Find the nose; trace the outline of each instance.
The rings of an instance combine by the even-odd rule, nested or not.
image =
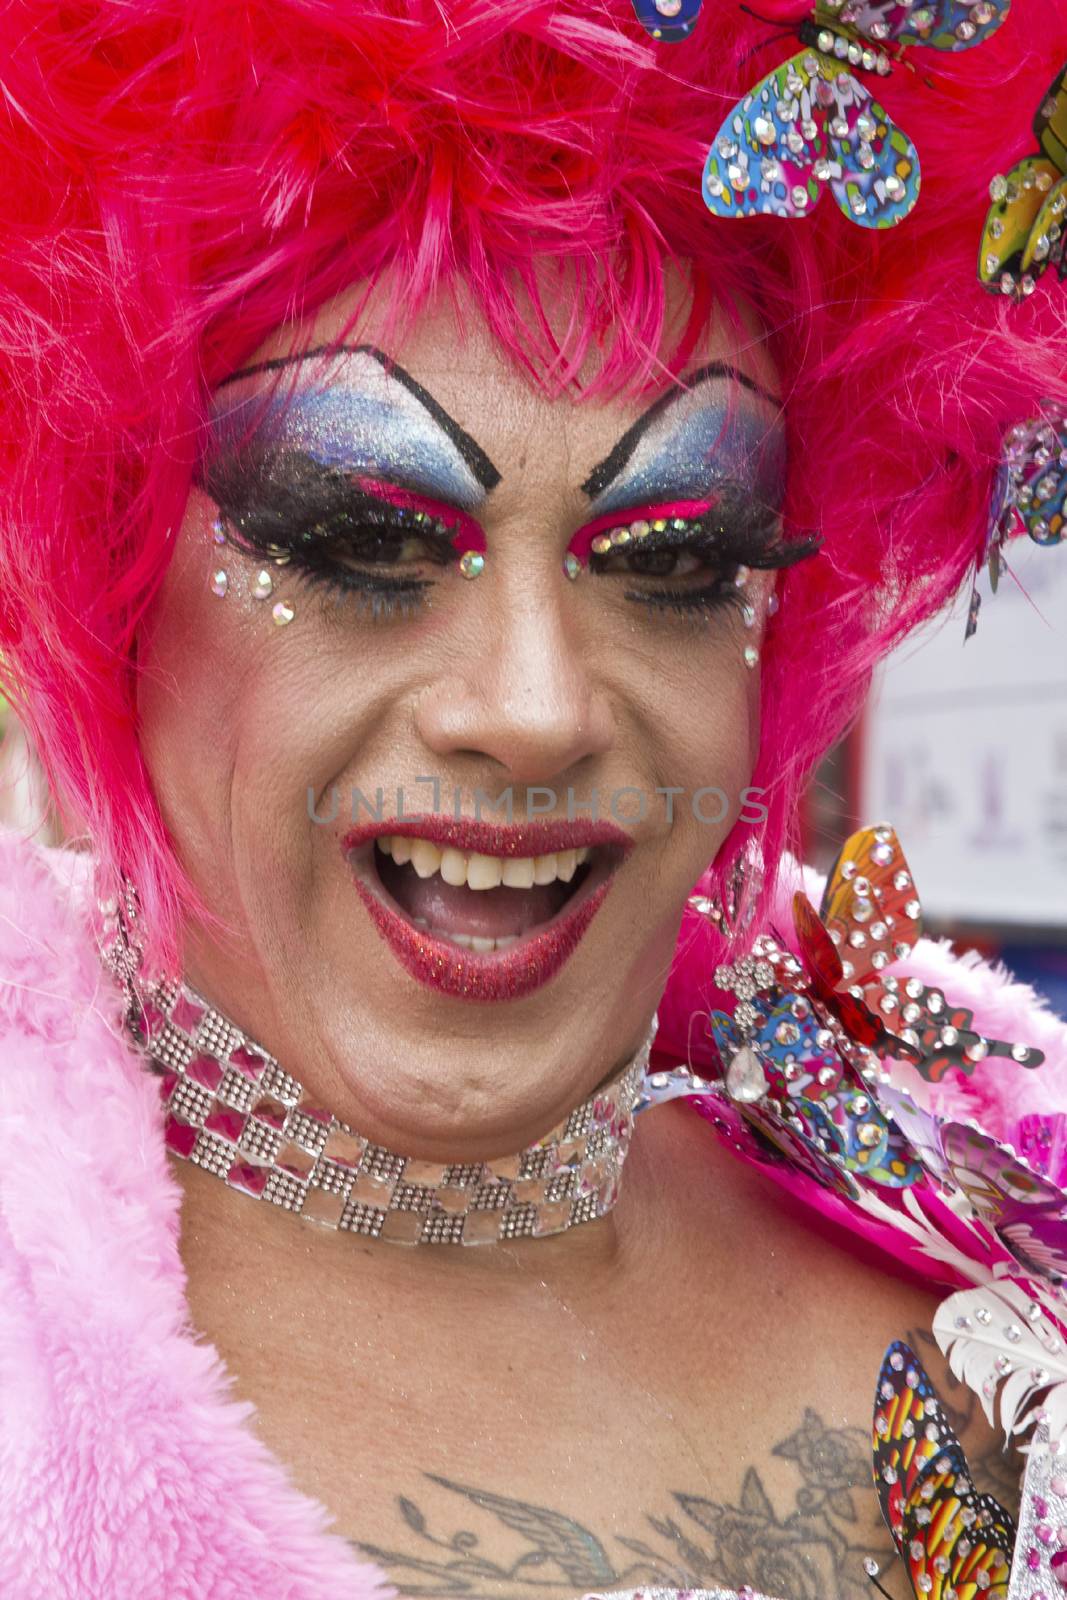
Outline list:
[[[583,759],[603,753],[614,743],[615,721],[608,695],[583,644],[573,618],[567,616],[566,579],[545,573],[532,583],[530,577],[512,594],[488,592],[462,664],[444,672],[426,689],[417,702],[416,721],[422,740],[439,757],[471,756],[494,762],[510,783],[545,783],[574,769]]]

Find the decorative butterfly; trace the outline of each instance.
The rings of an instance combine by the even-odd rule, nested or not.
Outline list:
[[[884,1356],[876,1388],[872,1433],[874,1477],[882,1512],[898,1552],[907,1568],[913,1592],[919,1600],[978,1600],[1005,1600],[1017,1531],[1014,1519],[995,1499],[974,1489],[963,1449],[945,1415],[943,1404],[919,1359],[906,1343],[891,1343]]]
[[[765,934],[755,941],[751,954],[715,970],[716,985],[737,995],[734,1015],[712,1010],[708,1026],[723,1068],[721,1091],[764,1143],[821,1182],[854,1198],[857,1178],[897,1190],[914,1185],[928,1172],[955,1188],[940,1141],[938,1122],[902,1099],[914,1114],[903,1127],[886,1101],[880,1105],[879,1057],[911,1060],[928,1081],[938,1081],[950,1067],[970,1073],[978,1061],[994,1054],[1036,1067],[1044,1059],[1041,1051],[979,1035],[969,1009],[949,1005],[942,992],[915,978],[881,975],[885,966],[908,955],[921,933],[921,910],[908,864],[893,829],[885,824],[857,831],[846,843],[827,879],[819,914],[802,893],[793,899],[800,960]]]
[[[905,959],[922,933],[922,913],[909,866],[894,830],[884,823],[855,832],[845,843],[828,876],[819,915],[802,895],[794,903],[802,957],[815,978],[812,999],[835,1015],[850,1037],[880,1055],[912,1060],[927,1081],[938,1082],[951,1067],[969,1074],[977,1062],[991,1056],[1009,1058],[1022,1065],[1037,1067],[1045,1058],[1039,1050],[980,1035],[973,1027],[973,1012],[950,1005],[941,991],[911,977],[879,976],[890,963]]]
[[[1032,127],[1040,150],[1022,159],[1006,174],[997,174],[989,184],[992,203],[986,216],[979,254],[978,273],[980,281],[990,289],[1021,300],[1033,292],[1038,278],[1051,265],[1056,265],[1060,279],[1067,277],[1067,235],[1063,229],[1067,220],[1067,66],[1057,76],[1038,108]]]
[[[1028,1271],[1057,1285],[1067,1279],[1067,1192],[1029,1166],[1011,1147],[968,1125],[952,1122],[940,1126],[939,1138],[951,1182],[963,1192],[978,1217],[994,1230],[1004,1247]]]
[[[977,573],[988,564],[991,589],[996,592],[1003,563],[1002,550],[1008,539],[1024,533],[1041,546],[1059,544],[1067,532],[1067,416],[1059,415],[1056,403],[1047,399],[1044,403],[1054,420],[1047,416],[1031,418],[1012,427],[1004,438],[1002,458],[995,477],[984,547],[975,567],[965,640],[975,633],[981,600],[977,587]]]
[[[733,109],[720,128],[705,164],[702,187],[705,203],[714,214],[731,217],[764,214],[792,217],[807,216],[828,184],[841,211],[860,226],[882,229],[899,223],[912,209],[919,194],[920,172],[916,148],[848,67],[884,75],[891,69],[885,46],[923,45],[953,52],[981,43],[999,27],[1008,13],[1011,0],[930,0],[916,7],[911,0],[817,0],[811,17],[798,30],[805,48],[771,71]]]
[[[654,40],[666,42],[676,42],[687,37],[692,31],[699,15],[702,0],[633,0],[634,10],[639,21]]]

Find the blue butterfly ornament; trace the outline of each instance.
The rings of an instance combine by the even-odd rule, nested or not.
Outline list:
[[[920,166],[916,148],[851,69],[884,76],[892,69],[886,46],[921,45],[954,52],[982,43],[1006,18],[1011,0],[936,0],[916,6],[913,0],[818,0],[811,17],[800,24],[799,37],[805,48],[772,70],[734,107],[717,134],[705,163],[701,192],[711,213],[726,217],[760,215],[807,216],[828,187],[843,214],[859,226],[882,229],[896,225],[913,209],[920,189]]]

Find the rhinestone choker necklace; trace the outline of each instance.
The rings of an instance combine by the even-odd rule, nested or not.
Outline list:
[[[320,1107],[279,1063],[188,985],[164,980],[146,988],[139,1026],[131,1030],[151,1069],[160,1075],[167,1149],[222,1178],[233,1189],[273,1203],[322,1226],[406,1244],[473,1244],[554,1234],[606,1214],[616,1203],[635,1112],[657,1026],[657,1018],[637,1055],[547,1134],[518,1153],[484,1162],[440,1163],[407,1157],[373,1143]]]

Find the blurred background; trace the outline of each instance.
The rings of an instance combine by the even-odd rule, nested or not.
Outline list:
[[[1020,538],[1009,544],[1011,567],[992,596],[986,572],[978,580],[982,600],[977,633],[964,642],[968,596],[902,647],[880,673],[858,725],[822,764],[805,797],[801,817],[806,859],[826,872],[849,834],[867,822],[891,821],[910,862],[929,935],[949,935],[958,947],[1001,958],[1014,973],[1044,994],[1057,1012],[1067,1018],[1067,652],[1063,647],[1067,614],[1067,555]],[[61,843],[62,826],[53,813],[41,771],[16,719],[0,696],[0,820],[46,843]]]
[[[1067,1017],[1067,563],[1062,553],[1019,537],[1007,549],[1011,567],[991,595],[986,571],[978,581],[982,600],[976,635],[964,642],[968,594],[890,658],[875,684],[859,724],[824,764],[806,795],[803,820],[807,860],[827,871],[848,833],[867,822],[891,821],[910,862],[928,934],[950,936],[958,946],[1001,958],[1016,975],[1043,993],[1059,1014]]]

